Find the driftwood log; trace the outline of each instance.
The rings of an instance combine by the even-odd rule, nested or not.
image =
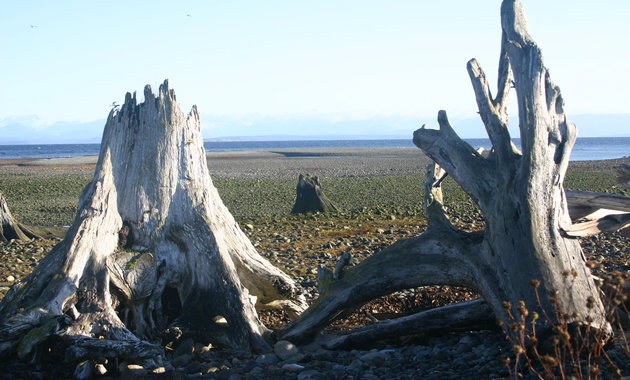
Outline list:
[[[0,243],[5,243],[13,240],[28,241],[40,238],[40,236],[29,228],[29,227],[17,222],[10,212],[8,205],[4,197],[0,192]]]
[[[298,183],[296,187],[296,199],[293,207],[291,213],[295,214],[302,213],[313,212],[311,213],[333,211],[337,210],[334,204],[327,198],[322,189],[321,185],[317,176],[304,175],[300,174],[298,179]]]
[[[133,359],[151,367],[161,364],[164,354],[161,344],[168,332],[179,331],[177,336],[192,337],[198,342],[254,351],[269,349],[268,331],[258,318],[253,304],[279,302],[299,313],[306,306],[301,287],[259,255],[222,202],[208,172],[196,106],[187,116],[180,110],[173,92],[165,81],[155,96],[148,85],[144,91],[144,103],[137,104],[135,95],[127,94],[123,107],[110,112],[104,131],[100,154],[93,179],[81,194],[77,215],[64,240],[53,249],[30,275],[14,286],[0,303],[0,353],[16,352],[19,358],[27,359],[34,355],[51,336],[59,336],[66,344],[66,359],[77,361],[90,357]]]
[[[492,144],[491,153],[485,158],[459,137],[451,126],[444,110],[438,113],[439,130],[421,128],[414,133],[413,142],[439,165],[429,171],[427,198],[428,230],[420,236],[400,241],[347,270],[336,280],[327,275],[321,285],[320,296],[313,305],[285,329],[283,338],[297,342],[310,340],[324,327],[339,316],[369,300],[395,291],[427,285],[454,285],[468,287],[478,292],[495,317],[509,326],[512,314],[519,321],[523,315],[517,306],[523,300],[530,313],[550,316],[548,321],[540,321],[539,329],[549,328],[557,319],[556,308],[570,316],[570,323],[588,325],[606,332],[610,330],[599,295],[599,291],[586,264],[579,242],[562,232],[572,224],[568,211],[567,198],[562,185],[577,130],[564,112],[563,101],[559,88],[552,83],[549,72],[543,63],[541,50],[528,34],[522,4],[516,0],[504,0],[501,7],[502,36],[497,95],[493,97],[486,76],[476,60],[469,61],[467,66],[481,117]],[[442,207],[440,184],[444,175],[441,168],[457,182],[477,204],[485,220],[486,231],[470,233],[455,228],[449,221]],[[508,93],[513,85],[516,89],[522,152],[515,148],[508,131]],[[456,323],[450,320],[466,313],[442,313],[444,324]]]
[[[603,232],[611,232],[619,230],[623,236],[630,234],[630,197],[614,194],[580,191],[567,191],[566,193],[569,206],[569,212],[573,220],[576,221],[573,225],[563,228],[564,233],[568,236],[577,237],[582,237],[594,235]]]
[[[598,192],[578,191],[573,191],[567,190],[565,193],[567,200],[569,214],[574,224],[561,230],[568,236],[573,237],[585,237],[595,235],[604,232],[610,232],[619,231],[624,236],[630,236],[630,197],[616,194]],[[617,182],[624,187],[628,187],[627,182],[628,170],[630,170],[630,166],[626,165],[622,165],[616,168],[617,174]],[[490,155],[491,151],[480,147],[477,152],[481,155],[486,158]]]

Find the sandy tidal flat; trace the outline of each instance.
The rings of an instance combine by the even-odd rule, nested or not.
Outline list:
[[[385,175],[422,175],[429,160],[419,149],[409,148],[337,148],[333,149],[317,148],[295,150],[293,149],[207,152],[208,167],[213,177],[241,178],[246,177],[271,178],[296,178],[300,173],[329,177],[378,176]],[[37,159],[22,159],[0,160],[0,168],[15,167],[34,170],[67,169],[93,168],[97,161],[97,156],[83,156],[81,157]]]

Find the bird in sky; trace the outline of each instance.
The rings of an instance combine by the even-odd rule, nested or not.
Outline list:
[[[192,15],[187,13],[186,16],[191,17],[192,17]]]
[[[32,28],[37,28],[37,25],[31,25],[33,24],[29,25],[31,29]]]

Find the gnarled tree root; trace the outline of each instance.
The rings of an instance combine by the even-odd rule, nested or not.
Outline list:
[[[367,259],[359,265],[346,271],[336,280],[327,275],[320,284],[320,298],[284,331],[284,338],[298,342],[310,339],[321,329],[346,310],[376,297],[407,288],[429,285],[456,285],[468,287],[478,292],[492,309],[494,316],[506,324],[513,318],[525,317],[527,313],[516,306],[523,302],[530,311],[549,316],[549,325],[557,322],[556,309],[571,316],[568,323],[582,324],[608,332],[612,330],[606,319],[604,307],[578,241],[564,233],[563,229],[571,225],[563,183],[572,147],[577,136],[575,126],[564,113],[564,102],[559,88],[553,84],[548,70],[543,63],[541,50],[528,33],[522,4],[517,0],[503,0],[501,8],[502,31],[497,94],[492,96],[488,79],[475,58],[469,61],[467,67],[480,115],[492,144],[490,154],[482,155],[459,137],[449,122],[445,111],[438,111],[439,129],[422,128],[414,132],[413,141],[461,186],[479,208],[484,218],[486,230],[481,234],[466,233],[453,227],[444,213],[439,188],[443,175],[437,167],[429,173],[425,192],[429,229],[422,236],[401,241]],[[508,128],[508,95],[513,85],[516,89],[522,150],[517,149],[512,142]]]

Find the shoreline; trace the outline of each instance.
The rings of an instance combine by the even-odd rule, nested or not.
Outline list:
[[[233,141],[226,141],[204,140],[203,145],[209,153],[264,151],[287,150],[291,149],[300,150],[318,148],[337,150],[352,147],[362,149],[385,148],[409,148],[416,149],[411,138],[360,138],[356,136],[349,136],[341,139],[292,139],[286,140],[278,139],[270,140],[266,139],[260,140],[256,138]],[[66,159],[94,155],[98,155],[100,142],[93,143],[63,144],[0,144],[0,160],[46,160],[55,158]],[[578,137],[572,149],[571,161],[597,160],[604,159],[621,159],[629,156],[630,146],[630,136],[601,136],[597,137]],[[471,137],[462,139],[475,148],[482,146],[488,148],[492,145],[488,137]],[[520,147],[520,139],[515,135],[512,141]],[[32,147],[31,149],[19,147]]]
[[[227,151],[214,151],[206,152],[207,166],[213,178],[296,178],[300,174],[307,174],[325,177],[340,177],[402,175],[423,175],[425,166],[431,161],[418,148],[307,148],[295,149],[287,148],[286,149]],[[73,172],[80,171],[92,174],[98,157],[93,155],[76,157],[36,159],[29,158],[19,159],[0,159],[0,170],[8,172],[69,171]]]
[[[243,159],[251,160],[262,159],[270,160],[283,158],[290,159],[346,158],[361,157],[382,158],[427,157],[420,149],[413,147],[330,147],[328,148],[290,148],[268,149],[232,150],[206,151],[206,158],[213,161]],[[33,167],[46,166],[78,166],[95,165],[98,159],[98,155],[83,155],[79,156],[53,157],[24,157],[0,158],[0,167],[15,166]],[[592,160],[571,160],[570,164],[587,165],[584,163],[624,163],[630,161],[630,155],[621,157]]]

